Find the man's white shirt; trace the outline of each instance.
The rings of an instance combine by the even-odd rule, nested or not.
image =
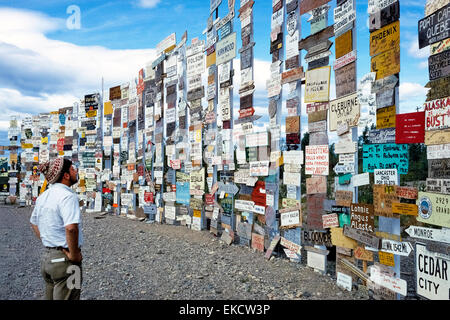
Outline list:
[[[49,186],[49,188],[37,198],[35,207],[30,219],[31,223],[38,226],[40,233],[43,245],[47,247],[61,247],[68,248],[66,237],[65,226],[72,224],[78,224],[79,230],[79,235],[78,244],[80,248],[83,243],[82,224],[78,198],[76,194],[72,189],[61,183],[56,183]]]

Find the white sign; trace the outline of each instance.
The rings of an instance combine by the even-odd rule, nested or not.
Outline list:
[[[346,154],[339,154],[339,163],[342,164],[346,165],[351,163],[354,164],[355,162],[355,154],[353,153],[350,153]]]
[[[228,88],[221,88],[219,91],[219,109],[221,113],[222,121],[226,121],[231,119],[230,108],[230,97],[229,92],[230,92]]]
[[[175,33],[173,33],[167,37],[159,43],[158,43],[156,47],[157,53],[160,53],[171,47],[176,45],[176,37]]]
[[[409,228],[405,230],[411,237],[427,240],[437,241],[446,243],[450,243],[450,229],[434,229],[415,226],[410,226]]]
[[[306,71],[305,94],[304,103],[316,102],[325,102],[329,101],[330,82],[331,68],[330,66],[322,67]]]
[[[292,35],[288,34],[286,36],[286,59],[288,59],[296,56],[299,55],[298,47],[299,37],[299,32],[297,29]]]
[[[250,162],[250,175],[253,176],[268,176],[269,172],[269,167],[270,161],[258,161],[254,162]]]
[[[296,225],[300,224],[300,219],[299,214],[300,214],[298,210],[294,211],[292,211],[280,214],[281,223],[281,227],[291,226],[292,225]]]
[[[165,218],[166,218],[174,220],[176,219],[176,207],[172,206],[167,206],[167,205],[164,207],[165,211]]]
[[[345,154],[352,153],[352,154],[356,153],[357,147],[357,142],[356,142],[345,140],[340,139],[335,145],[335,154]]]
[[[329,145],[318,145],[316,146],[306,146],[305,167],[305,174],[314,175],[329,175]]]
[[[199,53],[189,57],[187,57],[187,77],[193,77],[196,75],[203,73],[205,70],[205,60],[203,52]]]
[[[236,43],[236,32],[234,32],[223,39],[216,44],[216,64],[219,65],[221,64],[229,61],[236,57],[237,46]]]
[[[369,14],[373,14],[390,5],[398,1],[399,0],[368,0],[368,12]]]
[[[271,30],[275,29],[277,26],[281,26],[283,24],[284,12],[283,8],[279,10],[272,14],[271,23]]]
[[[288,164],[294,164],[301,165],[304,163],[303,158],[303,151],[301,150],[293,150],[289,151],[283,151],[283,163]]]
[[[381,286],[389,289],[395,292],[405,296],[407,295],[407,282],[404,280],[398,278],[394,278],[387,275],[383,274],[379,271],[378,271],[377,267],[372,266],[370,267],[371,273],[370,280],[377,284]]]
[[[246,147],[252,147],[263,146],[267,146],[269,142],[268,137],[268,133],[266,130],[265,132],[261,132],[257,133],[249,134],[246,136]]]
[[[428,160],[441,159],[450,158],[450,144],[443,144],[439,145],[428,145],[427,148],[427,158]]]
[[[374,183],[376,184],[393,185],[397,185],[398,180],[398,176],[397,169],[374,169]]]
[[[413,250],[412,244],[409,242],[401,242],[387,239],[383,239],[382,238],[380,251],[391,253],[398,255],[405,256],[409,256],[409,255]]]
[[[448,261],[450,260],[450,256],[447,256],[447,261],[439,257],[434,253],[427,250],[425,245],[416,243],[416,293],[431,300],[449,300],[449,293],[450,287]]]
[[[283,182],[286,186],[287,185],[301,186],[301,174],[299,173],[289,172],[289,174],[285,173],[283,176]]]
[[[337,272],[337,285],[349,291],[353,290],[352,289],[352,277],[343,273],[339,272]]]
[[[334,22],[335,20],[334,29],[334,33],[336,34],[343,30],[349,24],[353,22],[356,18],[356,12],[353,7],[353,1],[346,1],[343,5],[339,6],[334,9]]]
[[[218,66],[218,71],[219,83],[222,83],[230,80],[230,73],[231,65],[231,61],[224,63]]]
[[[307,264],[309,267],[323,271],[327,270],[326,269],[326,255],[321,254],[311,251],[307,251]]]
[[[336,70],[343,67],[348,64],[355,61],[356,59],[356,51],[352,51],[339,58],[334,61],[333,69]]]
[[[370,184],[370,175],[367,171],[367,173],[357,174],[359,175],[354,175],[352,178],[354,187],[357,187]]]

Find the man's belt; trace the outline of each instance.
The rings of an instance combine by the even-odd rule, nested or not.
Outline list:
[[[63,251],[62,250],[66,248],[59,246],[57,247],[45,247],[48,249],[59,250]]]

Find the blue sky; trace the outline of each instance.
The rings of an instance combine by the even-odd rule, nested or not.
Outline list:
[[[100,90],[103,75],[106,88],[128,81],[137,76],[139,69],[155,58],[154,46],[174,31],[179,41],[184,31],[188,29],[188,41],[195,37],[206,39],[203,34],[209,14],[209,0],[195,1],[167,0],[77,1],[52,0],[48,1],[22,1],[0,0],[0,19],[2,26],[0,33],[0,108],[4,116],[0,120],[0,131],[7,131],[9,115],[25,116],[69,106],[83,95]],[[429,48],[419,50],[417,44],[417,23],[424,15],[424,0],[401,0],[401,40],[400,113],[412,112],[425,101],[426,90],[422,87],[428,82],[427,58],[429,54]],[[255,0],[254,10],[255,72],[256,86],[255,105],[257,113],[263,115],[268,105],[265,88],[265,80],[268,76],[271,57],[269,53],[270,23],[272,11],[270,0]],[[356,0],[357,10],[357,75],[359,79],[370,70],[367,0]],[[66,11],[70,5],[77,5],[81,11],[81,30],[69,30],[65,24],[70,15]],[[309,36],[310,30],[307,15],[302,15],[302,37]],[[227,0],[223,0],[219,10],[219,17],[223,17],[228,11]],[[239,33],[240,23],[238,17],[234,18],[235,30]],[[334,98],[334,74],[332,71],[332,86],[330,99]],[[303,111],[302,130],[306,130],[306,115]],[[0,146],[9,143],[0,135]],[[332,10],[329,10],[329,24],[333,21]],[[329,3],[333,9],[336,4],[333,0]],[[237,96],[234,100],[236,108],[239,101]],[[241,1],[236,0],[236,11]],[[260,121],[268,121],[267,115]],[[331,55],[330,65],[335,60]],[[235,69],[240,63],[234,63]]]

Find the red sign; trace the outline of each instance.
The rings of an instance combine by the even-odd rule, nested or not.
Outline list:
[[[207,205],[213,205],[214,203],[214,201],[215,199],[213,194],[205,194],[205,201]]]
[[[256,204],[254,205],[264,206],[265,208],[266,204],[266,199],[265,182],[263,181],[257,181],[251,195],[252,201]]]
[[[139,72],[139,78],[137,86],[137,94],[139,95],[143,93],[144,89],[144,71],[142,68]]]
[[[153,193],[149,192],[145,192],[144,195],[144,201],[147,203],[153,203]]]
[[[57,151],[63,151],[64,149],[64,140],[65,142],[64,138],[61,138],[57,140]]]
[[[249,117],[253,115],[255,111],[253,107],[248,108],[239,110],[239,119]]]
[[[425,135],[425,112],[414,112],[416,113],[398,114],[396,116],[396,143],[399,144],[420,143],[424,143]]]

